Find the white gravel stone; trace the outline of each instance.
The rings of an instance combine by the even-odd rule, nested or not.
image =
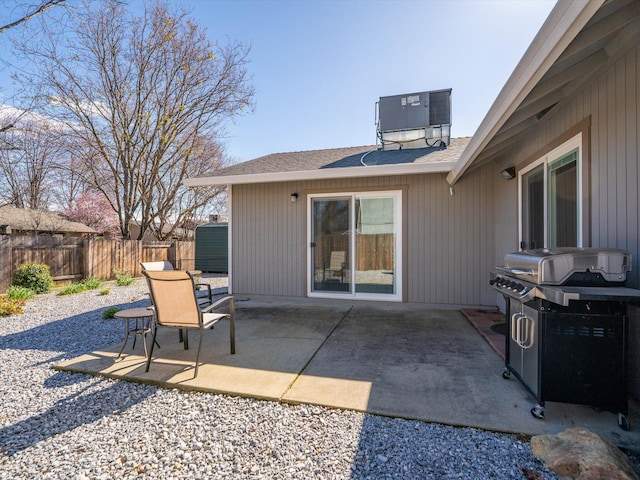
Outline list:
[[[371,415],[307,405],[292,405],[196,392],[187,392],[52,370],[56,363],[122,341],[122,323],[102,319],[102,312],[111,305],[127,308],[147,306],[146,285],[141,280],[128,287],[112,286],[110,294],[101,296],[95,291],[60,297],[53,294],[42,295],[27,304],[23,315],[0,318],[0,479],[34,478],[51,479],[223,479],[233,478],[262,479],[417,479],[502,479],[525,478],[523,470],[538,472],[542,479],[558,478],[533,457],[528,444],[515,436]],[[226,278],[208,278],[214,288],[225,287]]]

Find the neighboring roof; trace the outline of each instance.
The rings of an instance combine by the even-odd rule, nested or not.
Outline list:
[[[99,232],[81,223],[70,221],[60,213],[40,210],[24,209],[8,206],[0,207],[0,226],[9,226],[12,230],[21,231],[31,231],[51,233],[74,233],[95,234]]]
[[[587,1],[559,1],[554,8],[489,110],[460,159],[446,179],[452,185],[470,168],[475,168],[493,159],[499,160],[508,156],[511,149],[525,140],[545,116],[567,103],[581,87],[595,78],[640,40],[640,2],[625,0],[591,0]]]
[[[271,182],[328,178],[362,177],[440,172],[445,173],[449,172],[464,150],[471,138],[452,138],[449,145],[424,148],[383,151],[374,146],[366,146],[271,154],[256,159],[231,166],[206,176],[187,179],[184,184],[190,186]]]

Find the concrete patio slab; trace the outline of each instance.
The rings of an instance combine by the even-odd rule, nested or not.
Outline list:
[[[577,426],[585,427],[620,446],[635,451],[640,451],[640,420],[632,410],[632,430],[627,433],[618,427],[616,413],[596,411],[590,407],[547,402],[544,421],[533,418],[529,411],[535,400],[516,379],[502,379],[503,361],[459,311],[426,309],[423,305],[328,302],[305,302],[282,299],[237,301],[236,320],[236,355],[229,354],[228,323],[222,322],[206,333],[198,377],[194,379],[193,372],[198,336],[194,331],[190,335],[190,350],[184,350],[175,330],[161,329],[157,337],[162,348],[156,348],[149,373],[144,373],[145,359],[140,341],[134,350],[127,346],[121,359],[116,359],[121,343],[60,364],[56,368],[187,390],[198,390],[294,403],[308,403],[418,420],[530,435],[556,433]]]

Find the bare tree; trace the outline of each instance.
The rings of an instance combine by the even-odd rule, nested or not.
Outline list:
[[[49,124],[33,120],[23,121],[19,125],[3,133],[3,146],[0,150],[0,196],[5,203],[21,208],[42,209],[46,210],[49,205],[53,191],[53,184],[51,176],[57,165],[59,151],[56,139],[60,135]]]
[[[169,239],[176,236],[178,229],[192,230],[205,217],[205,209],[219,208],[216,201],[225,196],[225,187],[218,186],[191,188],[185,187],[176,177],[193,177],[222,167],[225,163],[222,150],[217,143],[208,139],[199,139],[190,153],[190,157],[185,164],[187,170],[185,175],[170,168],[156,170],[158,188],[152,192],[153,198],[147,203],[151,211],[149,217],[155,220],[148,227],[159,240]]]
[[[46,114],[66,124],[66,136],[76,158],[83,162],[86,182],[94,189],[103,193],[118,214],[122,236],[129,239],[131,221],[135,218],[141,225],[140,238],[156,221],[178,223],[179,219],[188,217],[221,192],[214,189],[185,190],[181,185],[184,179],[196,172],[214,168],[221,158],[218,142],[225,122],[252,108],[254,91],[246,70],[248,48],[237,42],[212,45],[201,27],[191,20],[183,10],[170,11],[165,3],[156,2],[139,18],[130,17],[120,1],[108,0],[104,2],[88,3],[71,24],[72,30],[64,37],[49,34],[36,45],[31,42],[22,45],[21,50],[32,62],[34,71],[22,81],[48,101]]]
[[[32,4],[26,4],[25,7],[27,10],[21,13],[18,18],[4,25],[0,26],[0,34],[10,29],[18,26],[28,21],[52,7],[59,5],[65,2],[65,0],[48,0],[46,1],[42,1],[34,5]]]

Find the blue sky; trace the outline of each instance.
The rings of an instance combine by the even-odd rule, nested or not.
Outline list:
[[[251,45],[250,66],[256,90],[256,111],[228,126],[227,153],[240,162],[271,153],[375,144],[375,102],[382,96],[452,88],[452,136],[472,136],[497,95],[555,4],[548,0],[449,0],[375,1],[344,0],[286,1],[247,0],[171,0],[183,4],[206,29],[212,40],[230,37]]]
[[[186,8],[207,31],[212,42],[229,38],[251,45],[249,70],[256,90],[256,111],[227,126],[226,151],[235,161],[244,161],[271,153],[375,144],[375,102],[382,96],[452,88],[452,137],[471,136],[555,4],[554,0],[410,0],[306,0],[168,0]],[[130,0],[132,6],[142,0]]]

